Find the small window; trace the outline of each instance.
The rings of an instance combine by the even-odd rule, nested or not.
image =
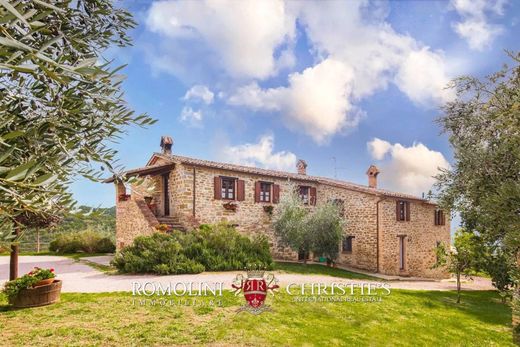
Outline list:
[[[354,238],[354,236],[347,236],[343,238],[342,247],[342,252],[345,253],[351,253],[352,251],[352,242]]]
[[[299,194],[304,204],[309,204],[310,200],[310,187],[308,186],[300,186],[299,189]]]
[[[272,184],[267,182],[260,182],[260,201],[263,202],[271,202],[271,188]]]
[[[233,178],[222,177],[221,180],[221,197],[222,199],[233,200],[235,199],[235,179]]]
[[[410,205],[408,201],[403,201],[399,200],[401,201],[397,201],[396,212],[396,217],[397,221],[409,221],[410,219]]]
[[[445,225],[445,219],[443,210],[435,210],[434,213],[434,223],[436,226],[440,226]]]

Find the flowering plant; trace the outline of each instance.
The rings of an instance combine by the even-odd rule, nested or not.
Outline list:
[[[227,210],[229,210],[236,211],[238,204],[236,202],[232,201],[231,202],[227,202],[223,204],[223,207]]]
[[[31,271],[26,275],[28,275],[36,278],[39,280],[43,280],[53,278],[57,277],[56,276],[53,268],[48,269],[38,268],[40,267],[36,267]]]
[[[159,224],[155,226],[155,229],[159,232],[165,233],[171,231],[171,227],[169,225],[165,224]]]
[[[17,296],[19,292],[23,289],[27,289],[35,285],[38,281],[54,278],[56,277],[55,273],[53,268],[46,269],[35,267],[32,271],[14,280],[7,282],[4,287],[3,291],[7,296],[9,300]]]

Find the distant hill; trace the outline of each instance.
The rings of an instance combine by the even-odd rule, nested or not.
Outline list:
[[[47,251],[49,242],[53,240],[58,233],[66,233],[77,232],[87,230],[93,230],[105,234],[111,238],[115,238],[115,207],[105,208],[95,208],[87,206],[79,206],[76,210],[77,213],[68,213],[58,226],[50,228],[43,228],[39,230],[34,229],[26,230],[20,244],[22,251],[36,251],[39,238],[40,244],[40,250]]]
[[[88,229],[111,234],[115,234],[115,207],[105,208],[95,208],[87,206],[79,206],[76,210],[80,213],[71,213],[66,216],[60,224],[55,228],[54,232],[71,232],[84,230]]]

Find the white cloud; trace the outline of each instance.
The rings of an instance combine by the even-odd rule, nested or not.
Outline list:
[[[452,0],[451,4],[461,17],[461,21],[452,24],[455,31],[459,36],[467,41],[471,49],[477,50],[481,51],[490,46],[495,37],[499,35],[503,32],[503,26],[488,23],[488,15],[493,14],[502,16],[504,13],[504,7],[508,0]]]
[[[190,107],[184,106],[181,112],[180,119],[180,120],[185,123],[192,126],[200,126],[200,125],[202,121],[203,115],[201,110],[194,110]]]
[[[201,101],[208,105],[212,103],[214,99],[214,94],[207,86],[203,85],[195,85],[187,91],[183,98],[183,100],[188,101],[192,100]]]
[[[372,157],[373,158],[377,160],[382,160],[383,159],[385,155],[392,147],[392,146],[389,142],[382,140],[378,138],[374,138],[373,140],[367,143],[367,147]]]
[[[316,142],[321,143],[338,131],[345,127],[356,125],[359,119],[359,112],[350,112],[353,107],[350,102],[352,71],[342,63],[331,59],[327,59],[313,67],[305,69],[302,73],[294,73],[288,76],[290,86],[266,89],[261,89],[255,82],[240,89],[228,99],[229,104],[247,106],[256,110],[281,111],[284,121],[288,127],[294,130],[303,132],[311,136]]]
[[[376,138],[366,144],[373,158],[377,160],[383,160],[381,164],[381,172],[378,178],[380,182],[379,186],[382,188],[408,193],[420,196],[423,192],[426,193],[430,190],[435,182],[434,176],[438,174],[440,168],[446,169],[450,167],[449,163],[445,158],[442,153],[430,149],[421,143],[414,143],[411,147],[406,147],[398,143],[392,144],[386,141]]]
[[[389,10],[385,4],[362,1],[306,1],[296,2],[276,0],[254,1],[207,1],[163,1],[153,3],[148,13],[147,28],[161,36],[160,48],[151,49],[159,52],[151,58],[157,67],[177,75],[199,77],[202,70],[225,72],[225,76],[217,76],[222,93],[229,104],[280,114],[287,128],[310,135],[315,142],[323,143],[337,133],[356,126],[363,113],[357,106],[362,100],[393,83],[416,104],[425,107],[430,107],[451,99],[454,93],[443,89],[451,78],[442,52],[430,49],[406,34],[398,34],[386,20]],[[265,88],[258,82],[295,66],[296,22],[303,31],[316,62],[311,66],[287,75],[287,84]],[[240,86],[233,91],[230,86]],[[193,73],[182,71],[183,67]]]
[[[355,127],[359,121],[361,113],[355,105],[363,98],[367,97],[393,82],[416,104],[429,107],[450,100],[454,92],[444,89],[449,81],[449,75],[441,52],[435,52],[406,35],[397,34],[383,18],[388,12],[377,3],[374,8],[367,8],[364,2],[313,2],[304,2],[291,2],[289,12],[294,14],[304,29],[318,61],[315,65],[299,73],[293,73],[288,76],[288,86],[263,89],[255,82],[246,85],[238,90],[228,98],[228,104],[246,106],[254,110],[280,112],[285,123],[289,128],[309,134],[317,143],[322,143],[335,134],[345,129]],[[367,19],[367,12],[372,16]]]
[[[230,75],[237,78],[266,78],[278,71],[278,57],[275,57],[275,49],[290,44],[295,34],[295,20],[286,11],[285,3],[280,0],[268,0],[260,1],[252,0],[230,1],[207,1],[162,1],[153,3],[148,13],[146,24],[149,30],[160,34],[169,39],[168,44],[178,47],[179,42],[188,40],[200,42],[217,56],[206,60],[201,56],[196,54],[180,57],[174,54],[168,56],[168,48],[157,60],[170,71],[177,69],[169,69],[165,59],[174,65],[179,58],[185,59],[187,66],[198,60],[203,60],[207,63],[213,63],[226,71]],[[290,51],[279,56],[281,68],[291,64]]]
[[[222,159],[237,164],[252,166],[257,166],[271,169],[289,171],[294,171],[295,169],[297,159],[295,154],[286,151],[274,152],[274,135],[265,135],[260,138],[259,143],[250,143],[234,146],[224,146],[219,154]]]
[[[441,55],[426,48],[419,50],[411,51],[404,59],[395,78],[395,81],[399,89],[405,93],[414,102],[423,106],[436,105],[452,100],[455,96],[455,91],[452,89],[447,89],[447,75],[446,77],[444,62]]]

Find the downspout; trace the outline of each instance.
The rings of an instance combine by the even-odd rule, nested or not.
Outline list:
[[[193,167],[193,187],[192,192],[193,190],[192,203],[192,215],[195,219],[196,215],[196,169],[197,168]]]
[[[380,225],[379,221],[380,217],[379,208],[379,203],[387,199],[384,197],[378,200],[376,204],[376,273],[379,273],[380,269]]]

